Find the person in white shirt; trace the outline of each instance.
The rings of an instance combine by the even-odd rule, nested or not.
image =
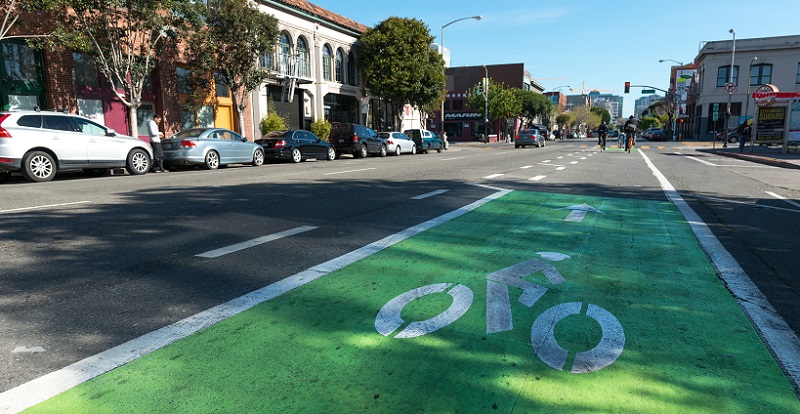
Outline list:
[[[158,123],[161,119],[160,115],[155,115],[148,123],[148,131],[152,148],[153,148],[154,160],[153,168],[155,172],[165,172],[163,161],[163,151],[161,143],[161,138],[164,134],[159,131]]]

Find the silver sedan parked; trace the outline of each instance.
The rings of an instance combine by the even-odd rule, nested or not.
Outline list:
[[[379,132],[376,137],[385,143],[387,153],[395,155],[399,155],[403,153],[416,154],[417,150],[416,145],[410,138],[403,133],[399,132]]]
[[[164,164],[170,167],[190,165],[202,165],[205,169],[213,170],[222,165],[235,164],[249,164],[257,167],[264,163],[264,152],[262,146],[253,142],[233,131],[222,128],[195,128],[182,131],[162,141],[164,156]]]

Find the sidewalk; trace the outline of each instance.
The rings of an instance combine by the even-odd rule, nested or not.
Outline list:
[[[709,150],[719,155],[731,157],[768,165],[784,168],[800,169],[800,153],[794,152],[782,153],[782,147],[778,146],[764,146],[756,145],[752,147],[746,146],[743,153],[739,153],[738,144],[734,144],[726,148],[717,147],[715,150]]]

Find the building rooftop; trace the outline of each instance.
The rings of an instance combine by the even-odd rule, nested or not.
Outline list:
[[[366,31],[369,27],[353,20],[335,13],[304,0],[272,0],[273,2],[282,4],[306,14],[314,16],[332,23],[339,26],[352,30],[360,34]]]

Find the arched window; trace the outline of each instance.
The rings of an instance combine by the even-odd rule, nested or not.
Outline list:
[[[289,73],[289,65],[291,53],[291,44],[288,35],[285,33],[281,33],[278,44],[279,56],[279,66],[280,73],[285,75]]]
[[[357,85],[356,78],[356,66],[355,57],[352,51],[348,55],[347,76],[347,80],[349,85],[355,86]]]
[[[308,55],[308,50],[306,42],[303,37],[299,37],[297,41],[297,52],[298,56],[297,65],[298,66],[297,75],[301,77],[309,77],[310,75]]]
[[[323,79],[326,81],[332,81],[331,70],[331,62],[332,54],[330,46],[326,44],[323,48],[322,66],[323,68]]]
[[[335,70],[335,78],[336,82],[340,83],[344,83],[344,57],[342,49],[337,49],[336,53]]]

